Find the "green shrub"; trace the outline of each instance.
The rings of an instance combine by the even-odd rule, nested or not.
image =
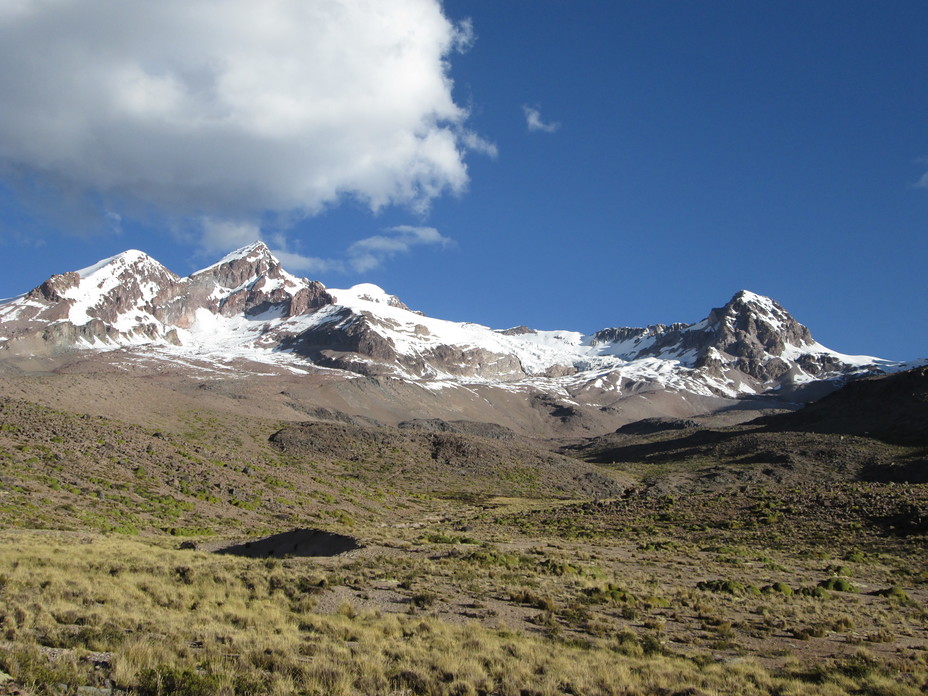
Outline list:
[[[661,541],[652,541],[647,543],[639,544],[638,549],[645,551],[673,551],[679,548],[680,545],[677,542],[660,540]]]
[[[897,586],[891,586],[891,587],[879,590],[872,593],[873,595],[885,597],[899,601],[901,603],[907,603],[911,601],[907,593],[901,588]]]
[[[538,563],[539,571],[560,577],[569,574],[575,574],[579,573],[578,568],[569,563],[548,558]]]
[[[761,594],[760,589],[752,585],[748,585],[732,580],[720,580],[702,581],[697,584],[697,588],[701,590],[737,595],[749,594],[750,595],[757,595]]]
[[[38,689],[57,684],[63,685],[62,693],[75,693],[77,688],[86,678],[72,657],[67,657],[57,660],[50,660],[34,646],[24,646],[5,652],[0,660],[0,668],[26,687],[34,687]]]
[[[615,636],[615,641],[610,644],[610,649],[620,654],[635,657],[639,657],[643,655],[650,655],[661,654],[665,651],[659,639],[647,634],[642,636],[639,636],[629,630],[621,630]]]
[[[833,577],[819,582],[819,587],[827,590],[831,590],[841,592],[855,593],[858,591],[857,587],[844,578]]]
[[[413,606],[420,608],[427,608],[432,606],[437,600],[437,596],[435,593],[424,590],[416,592],[412,595],[410,601]]]
[[[622,588],[611,583],[604,586],[597,586],[583,589],[583,593],[589,602],[595,604],[600,604],[609,602],[620,603],[630,603],[634,604],[637,600],[633,594]]]
[[[556,608],[556,604],[550,597],[538,595],[528,589],[524,588],[510,594],[511,601],[521,604],[528,605],[546,611],[554,611]]]
[[[762,593],[767,594],[781,594],[785,596],[791,596],[794,594],[794,590],[788,584],[781,582],[776,582],[771,585],[764,586],[762,589]]]
[[[500,551],[491,547],[485,547],[474,551],[463,559],[485,567],[499,566],[510,569],[521,567],[529,564],[532,560],[524,556],[508,553]]]
[[[857,549],[853,549],[844,555],[843,560],[851,562],[859,563],[865,561],[865,555],[861,550]]]
[[[793,637],[799,640],[808,640],[813,637],[818,638],[824,637],[826,632],[824,628],[819,626],[815,626],[811,627],[806,627],[799,629],[790,629],[790,632]]]
[[[460,544],[467,544],[471,545],[479,543],[472,538],[462,535],[448,534],[441,532],[429,533],[424,537],[427,542],[438,544],[451,544],[455,545]]]

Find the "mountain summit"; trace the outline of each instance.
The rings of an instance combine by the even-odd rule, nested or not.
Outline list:
[[[612,353],[629,361],[650,357],[676,360],[695,368],[712,368],[735,367],[741,372],[765,384],[793,373],[794,377],[823,375],[842,372],[842,364],[860,366],[871,361],[876,365],[882,362],[877,359],[842,356],[820,345],[813,339],[809,329],[794,319],[783,307],[773,300],[743,289],[722,307],[713,309],[705,319],[693,324],[654,325],[643,329],[605,329],[593,335],[594,344],[612,344]]]
[[[278,260],[263,242],[257,242],[231,253],[216,263],[191,275],[187,280],[190,285],[209,290],[209,300],[204,308],[213,313],[228,317],[239,315],[256,316],[272,310],[289,318],[332,303],[333,298],[325,292],[323,284],[295,277],[284,270]]]
[[[142,252],[130,250],[82,270],[55,275],[31,291],[0,306],[0,358],[27,355],[71,356],[88,354],[141,355],[166,363],[186,364],[195,359],[202,370],[256,372],[260,365],[275,365],[293,374],[336,369],[346,380],[358,375],[396,379],[433,390],[474,385],[537,395],[557,413],[581,403],[608,410],[630,395],[672,394],[718,400],[794,393],[807,384],[900,369],[905,366],[872,357],[843,355],[818,344],[807,329],[774,300],[743,290],[699,322],[604,329],[590,335],[567,331],[538,331],[525,327],[503,330],[430,318],[409,309],[403,302],[374,285],[364,284],[343,290],[327,290],[321,283],[290,275],[262,242],[234,251],[215,263],[182,279]]]
[[[255,317],[269,311],[276,316],[291,317],[316,309],[333,301],[320,283],[299,279],[286,272],[262,241],[232,252],[217,263],[181,279],[143,252],[130,250],[81,270],[53,276],[32,291],[0,307],[0,349],[13,350],[21,344],[30,351],[58,352],[79,349],[104,349],[126,346],[173,344],[179,346],[190,345],[189,332],[213,317]]]

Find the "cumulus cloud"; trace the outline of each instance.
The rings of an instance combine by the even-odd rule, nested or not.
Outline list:
[[[524,105],[523,110],[526,120],[527,127],[530,132],[539,132],[552,133],[556,131],[560,128],[560,123],[554,122],[545,122],[542,118],[539,108],[526,105]]]
[[[349,265],[356,271],[363,272],[376,268],[397,255],[407,253],[415,246],[433,246],[446,247],[454,243],[451,238],[443,236],[434,227],[408,226],[389,227],[385,234],[372,236],[353,243],[347,251]]]
[[[246,223],[269,211],[297,217],[309,216],[349,196],[376,209],[398,204],[424,211],[434,197],[464,190],[468,180],[465,158],[468,149],[492,155],[496,148],[466,128],[467,112],[454,102],[447,60],[473,39],[469,25],[456,26],[444,16],[439,0],[277,0],[268,3],[249,0],[61,0],[31,2],[0,0],[0,177],[81,191],[108,211],[123,215],[145,212],[203,221],[203,246],[236,243],[255,231]]]

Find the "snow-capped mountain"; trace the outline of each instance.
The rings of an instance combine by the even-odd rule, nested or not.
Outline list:
[[[457,385],[491,384],[509,389],[530,388],[569,400],[582,395],[603,405],[620,395],[660,390],[724,398],[763,394],[814,381],[901,369],[903,365],[871,357],[843,355],[822,346],[775,301],[744,290],[694,324],[655,325],[644,328],[607,328],[590,335],[569,331],[538,331],[523,327],[504,330],[431,318],[409,309],[399,299],[368,283],[340,291],[286,272],[264,244],[260,242],[235,251],[209,267],[182,279],[142,252],[128,251],[82,270],[54,276],[26,294],[0,306],[0,354],[50,354],[127,349],[168,361],[192,359],[221,366],[273,363],[296,372],[320,369],[339,370],[345,375],[390,376],[434,389]]]
[[[21,342],[35,349],[37,336],[52,351],[92,348],[101,349],[140,345],[165,345],[190,346],[196,342],[191,336],[215,325],[217,316],[227,320],[246,320],[267,312],[284,319],[307,312],[333,302],[320,283],[299,279],[285,271],[262,242],[233,252],[218,262],[185,278],[180,278],[143,252],[130,250],[81,270],[53,276],[28,293],[0,307],[0,349],[14,349]]]

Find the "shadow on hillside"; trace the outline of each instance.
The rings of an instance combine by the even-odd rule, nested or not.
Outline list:
[[[245,542],[219,549],[215,553],[255,558],[312,557],[330,557],[361,548],[359,541],[353,537],[312,529],[296,529],[291,531]]]
[[[690,434],[659,441],[650,441],[642,443],[620,444],[599,450],[587,455],[580,453],[585,461],[598,464],[609,464],[645,461],[681,460],[696,456],[704,455],[712,448],[728,442],[745,434],[743,430],[731,431],[699,430]]]

